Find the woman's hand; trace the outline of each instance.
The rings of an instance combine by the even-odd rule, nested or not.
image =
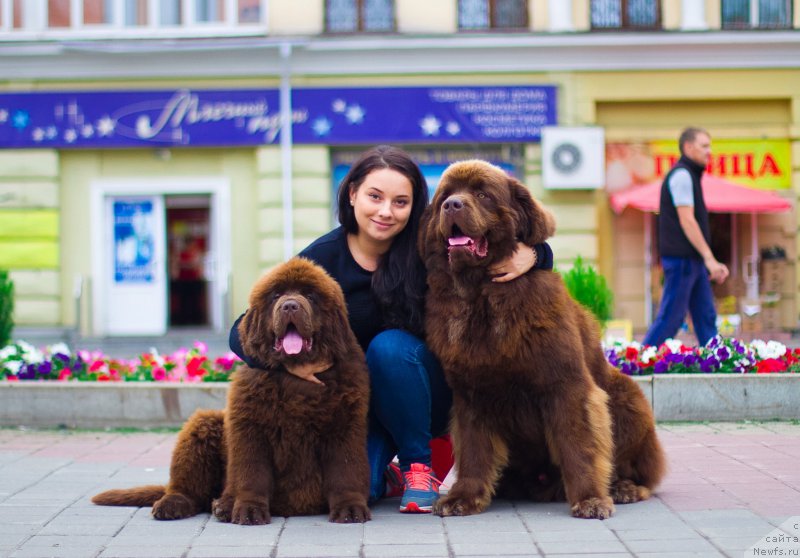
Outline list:
[[[329,369],[332,365],[332,363],[328,361],[321,361],[291,366],[293,367],[286,366],[287,370],[293,375],[301,379],[324,386],[325,384],[315,376]]]
[[[518,242],[514,253],[508,258],[490,268],[490,272],[494,275],[492,282],[507,282],[516,279],[534,267],[536,263],[536,252],[533,248],[522,243]]]

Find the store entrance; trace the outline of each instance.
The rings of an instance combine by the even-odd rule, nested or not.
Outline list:
[[[210,237],[210,195],[167,195],[165,199],[167,239],[167,255],[169,282],[168,291],[168,327],[206,327],[211,325],[211,297],[210,280],[213,274],[209,259]]]

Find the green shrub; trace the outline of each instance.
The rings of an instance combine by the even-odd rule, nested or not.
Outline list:
[[[0,270],[0,349],[10,344],[13,327],[14,291],[14,286],[6,270]]]
[[[605,278],[596,271],[594,267],[585,264],[579,255],[575,260],[572,269],[562,274],[565,284],[571,296],[593,314],[602,325],[612,317],[613,299],[613,293],[607,285]]]

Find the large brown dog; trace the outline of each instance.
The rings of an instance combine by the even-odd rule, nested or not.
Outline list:
[[[613,501],[624,503],[646,499],[664,474],[664,459],[648,403],[634,381],[608,365],[604,357],[595,320],[570,297],[558,273],[534,270],[511,282],[494,283],[488,267],[512,255],[518,239],[529,245],[542,242],[554,233],[554,218],[533,199],[526,188],[499,168],[482,161],[466,161],[451,165],[445,172],[424,219],[419,248],[428,270],[426,329],[428,343],[440,359],[454,396],[452,430],[459,478],[448,494],[438,501],[433,511],[443,516],[475,514],[487,508],[496,489],[503,495],[545,500],[567,497],[573,516],[604,519],[614,513]]]
[[[369,380],[364,356],[349,326],[343,294],[337,283],[315,264],[296,257],[274,269],[256,284],[250,296],[250,308],[239,325],[243,350],[265,366],[263,370],[244,366],[235,373],[228,397],[227,411],[200,411],[194,414],[183,428],[173,454],[168,485],[106,491],[91,499],[99,505],[153,505],[153,515],[158,519],[180,519],[211,510],[220,521],[242,524],[269,524],[272,513],[282,516],[326,513],[333,522],[365,522],[371,517],[367,504],[369,480],[366,439]],[[288,374],[285,366],[319,361],[332,361],[332,368],[318,375],[324,387]]]

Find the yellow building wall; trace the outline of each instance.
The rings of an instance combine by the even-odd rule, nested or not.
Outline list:
[[[417,34],[436,33],[450,34],[457,32],[457,10],[455,1],[441,1],[432,2],[428,0],[395,0],[395,11],[397,31],[401,33]]]
[[[8,269],[15,288],[14,324],[24,326],[50,325],[58,321],[61,308],[59,297],[61,252],[59,237],[61,214],[61,195],[58,152],[50,150],[0,150],[0,268]]]
[[[324,0],[269,0],[268,5],[268,33],[273,36],[314,35],[323,33],[325,23]]]

